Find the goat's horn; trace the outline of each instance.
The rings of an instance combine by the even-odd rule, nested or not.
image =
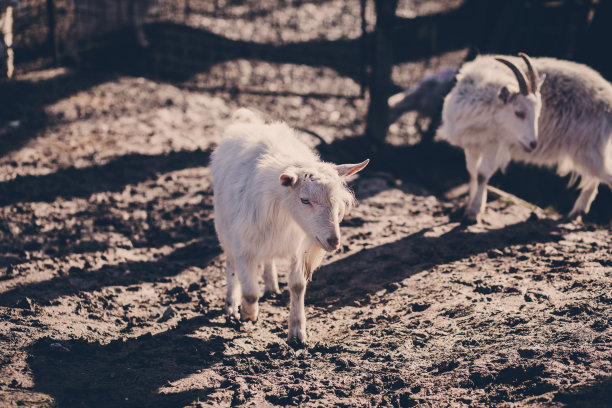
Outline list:
[[[524,95],[528,95],[529,91],[525,78],[523,74],[518,67],[511,62],[505,59],[501,58],[494,58],[498,61],[506,65],[512,70],[515,75],[518,82],[519,86],[520,93]]]
[[[533,93],[537,92],[538,88],[538,72],[534,69],[529,56],[523,53],[517,54],[525,61],[527,68],[527,75],[529,80],[530,86],[530,91]]]

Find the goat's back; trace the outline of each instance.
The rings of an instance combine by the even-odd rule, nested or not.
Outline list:
[[[544,153],[556,156],[559,148],[565,149],[569,146],[599,146],[602,150],[610,140],[612,129],[612,85],[593,69],[585,65],[569,61],[550,58],[531,58],[534,66],[538,72],[547,76],[541,87],[542,107],[539,124],[539,146],[535,154]],[[452,143],[467,131],[474,133],[485,131],[491,126],[490,122],[498,103],[497,96],[502,86],[507,86],[513,93],[518,91],[517,81],[511,71],[496,60],[494,55],[485,55],[463,65],[457,76],[457,83],[445,99],[443,113],[443,123],[439,133],[440,137]],[[506,59],[526,71],[525,63],[520,57],[502,56]],[[495,133],[495,129],[490,129],[490,133]],[[521,152],[517,151],[518,156],[522,156]]]
[[[547,75],[541,87],[542,107],[539,124],[538,148],[530,156],[520,151],[515,152],[518,159],[530,161],[537,158],[549,164],[559,164],[561,173],[567,173],[561,168],[579,166],[588,173],[595,156],[603,157],[610,152],[609,146],[612,142],[612,85],[593,69],[585,65],[569,61],[550,58],[534,58],[533,63],[540,75]],[[574,163],[574,166],[563,162]]]
[[[249,252],[255,257],[278,256],[289,253],[301,242],[296,236],[298,230],[296,225],[284,209],[281,201],[283,188],[280,184],[280,175],[290,166],[319,160],[317,156],[293,135],[293,130],[283,123],[266,124],[259,121],[243,121],[231,125],[226,129],[223,139],[213,154],[211,160],[211,172],[214,189],[215,225],[221,243],[226,251],[231,247],[235,251]]]

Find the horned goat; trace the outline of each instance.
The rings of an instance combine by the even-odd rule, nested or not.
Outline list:
[[[326,252],[336,251],[340,243],[339,223],[354,204],[354,198],[346,184],[346,177],[363,169],[370,160],[357,164],[337,165],[320,161],[318,156],[296,138],[292,129],[283,123],[266,123],[250,110],[240,109],[234,113],[233,123],[226,129],[222,141],[212,155],[211,168],[214,192],[215,228],[226,257],[227,290],[226,311],[228,316],[237,318],[240,303],[240,320],[257,321],[260,292],[258,284],[258,271],[263,271],[266,292],[279,293],[275,260],[284,258],[292,261],[288,280],[290,294],[289,341],[306,342],[304,299],[306,285]]]
[[[520,58],[508,56],[480,56],[461,67],[457,77],[457,83],[444,101],[440,138],[464,149],[467,169],[470,175],[469,197],[464,216],[464,223],[476,223],[486,204],[486,187],[492,175],[499,169],[504,169],[512,159],[543,166],[556,166],[560,175],[572,174],[572,181],[581,176],[580,186],[581,192],[569,214],[573,218],[586,214],[597,194],[599,184],[603,182],[612,188],[612,85],[591,68],[578,63],[550,58],[530,58],[524,54],[519,54]],[[527,75],[518,67],[524,63]]]

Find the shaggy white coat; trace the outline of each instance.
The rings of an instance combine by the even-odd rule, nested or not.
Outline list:
[[[518,83],[511,70],[494,59],[495,56],[481,56],[462,67],[457,78],[457,84],[445,99],[443,110],[443,124],[438,135],[450,143],[463,148],[466,156],[466,164],[471,177],[469,198],[465,216],[468,221],[475,221],[486,205],[486,184],[498,168],[504,169],[512,159],[543,166],[556,166],[560,175],[573,174],[572,181],[581,176],[581,192],[569,216],[575,217],[588,212],[602,181],[612,188],[612,85],[592,69],[582,64],[550,58],[532,58],[533,64],[540,76],[539,92],[526,96],[518,93]],[[525,67],[524,62],[518,57],[502,56],[519,67]],[[515,112],[523,112],[524,119],[517,117]],[[504,87],[510,91],[509,95],[501,91]],[[533,143],[538,146],[529,151]]]
[[[295,137],[293,130],[283,123],[266,124],[250,110],[240,109],[234,115],[234,123],[227,128],[222,141],[212,156],[211,169],[214,188],[215,225],[219,240],[227,258],[227,289],[226,314],[237,317],[239,303],[241,320],[257,321],[260,292],[258,285],[258,272],[263,266],[266,292],[279,292],[274,259],[289,258],[293,262],[289,277],[290,303],[289,340],[306,341],[304,303],[306,283],[320,263],[325,251],[335,251],[340,245],[339,223],[354,203],[354,197],[346,186],[344,177],[363,169],[368,161],[355,165],[338,165],[322,162],[317,155]]]

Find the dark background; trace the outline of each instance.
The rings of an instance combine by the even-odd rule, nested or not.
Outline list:
[[[297,14],[278,21],[272,16],[276,1],[227,1],[163,0],[147,14],[145,30],[151,46],[139,48],[129,24],[106,24],[112,28],[87,33],[76,41],[78,53],[69,52],[66,39],[74,34],[69,30],[75,19],[99,19],[104,13],[91,2],[82,2],[80,8],[70,9],[70,2],[59,0],[27,0],[15,9],[14,46],[17,74],[40,68],[65,65],[83,73],[143,75],[156,80],[182,84],[197,73],[205,72],[219,62],[247,59],[328,67],[361,85],[360,97],[368,98],[370,105],[365,129],[351,141],[340,140],[320,148],[332,160],[341,152],[369,150],[374,158],[371,169],[387,171],[400,178],[421,184],[437,194],[442,194],[467,180],[461,152],[443,144],[418,146],[419,132],[402,127],[411,142],[387,144],[386,101],[389,96],[418,81],[424,72],[403,72],[390,75],[389,71],[406,63],[428,61],[451,52],[463,53],[456,64],[479,53],[516,53],[521,51],[533,56],[550,56],[583,62],[598,70],[608,79],[612,76],[612,60],[608,51],[611,37],[612,7],[611,2],[588,0],[545,1],[541,0],[505,1],[468,0],[462,1],[356,1],[347,3],[354,25],[350,33],[330,31],[304,37],[295,22],[302,17]],[[570,177],[560,178],[551,171],[520,165],[511,165],[507,173],[496,175],[490,183],[545,208],[550,207],[564,215],[569,211],[578,193],[574,188],[566,190]],[[30,94],[32,85],[18,81],[2,81],[0,91],[17,99],[0,111],[0,122],[4,125],[24,116],[24,111],[32,111],[32,103],[44,105],[44,101],[56,99],[51,89],[39,91],[35,98]],[[612,194],[606,186],[600,186],[600,193],[585,221],[606,224],[612,219]],[[262,35],[257,32],[240,33],[240,21],[263,21],[279,35]],[[3,138],[0,152],[11,150],[25,134]],[[238,24],[224,35],[228,28],[206,25],[217,17]],[[45,116],[27,114],[29,125],[36,128],[45,128]],[[221,91],[243,92],[240,86],[222,83],[215,87]],[[279,5],[301,7],[303,1],[280,1]],[[282,29],[293,24],[297,27],[291,35],[281,35]],[[314,1],[316,7],[323,7],[326,1]],[[113,20],[113,15],[102,18]]]

